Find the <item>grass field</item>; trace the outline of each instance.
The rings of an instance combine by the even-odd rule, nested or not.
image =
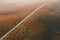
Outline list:
[[[17,4],[16,6],[9,8],[11,7],[2,9],[0,7],[0,37],[1,37],[5,34],[15,26],[21,21],[34,10],[44,2],[38,3],[41,1],[36,1],[38,2],[32,2],[27,4],[21,5]],[[36,4],[37,4],[37,5],[36,6]]]
[[[54,5],[51,5],[51,4],[50,5],[49,4],[45,6],[40,9],[36,13],[26,20],[24,23],[22,23],[23,24],[18,27],[13,31],[9,35],[4,38],[4,40],[60,40],[60,33],[59,33],[59,29],[58,28],[59,27],[58,24],[60,24],[60,23],[55,23],[59,21],[60,22],[59,19],[60,19],[60,17],[59,16],[60,14],[59,14],[60,13],[59,10],[56,11],[55,8],[52,8],[55,7],[55,4]],[[56,17],[59,17],[58,19]],[[56,29],[55,27],[57,27]],[[57,14],[56,14],[57,11]],[[52,25],[52,24],[54,24]],[[56,30],[54,31],[54,30]],[[57,25],[57,26],[56,26]],[[57,32],[56,32],[57,31]]]
[[[3,38],[3,40],[60,40],[60,7],[58,7],[59,6],[59,3],[60,1],[58,1],[58,0],[56,1],[56,0],[53,0],[52,2],[48,3],[46,5],[39,9],[37,12],[35,12],[35,14],[32,15],[31,17],[28,18],[27,20],[26,20],[20,25],[10,33],[9,33],[10,34]],[[13,27],[16,26],[18,23],[21,22],[26,16],[29,15],[29,13],[31,13],[37,7],[41,4],[38,3],[38,5],[37,4],[34,6],[34,5],[31,6],[31,5],[27,6],[26,8],[25,7],[23,8],[24,11],[20,13],[20,12],[14,14],[10,14],[10,15],[8,14],[8,16],[7,15],[2,15],[2,16],[0,16],[2,18],[0,19],[1,21],[0,21],[0,31],[2,32],[0,33],[1,35],[0,36],[1,36],[10,30],[10,29],[12,29]],[[37,6],[35,7],[35,6]],[[19,7],[18,7],[19,8]],[[25,10],[24,9],[25,9]],[[4,24],[3,24],[4,23]],[[2,30],[3,29],[3,30]]]

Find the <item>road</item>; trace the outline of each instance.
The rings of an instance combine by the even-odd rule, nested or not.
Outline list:
[[[2,39],[5,40],[60,40],[60,24],[59,26],[60,22],[59,24],[60,20],[60,14],[59,10],[60,12],[59,7],[60,9],[59,4],[60,1],[59,0],[55,1],[57,0],[52,0],[54,1],[49,2],[44,6],[41,8],[31,16],[28,18],[27,19],[26,21],[25,21],[15,29],[6,36],[4,37],[3,35]]]
[[[10,7],[8,6],[8,7],[2,7],[2,8],[0,8],[0,37],[2,37],[5,34],[10,31],[12,28],[15,27],[19,22],[22,21],[26,16],[28,16],[32,11],[34,11],[35,9],[47,1],[46,1],[43,0],[41,1],[37,1],[35,0],[35,1],[27,2],[27,3],[26,2],[24,3],[22,5],[18,3],[18,4],[17,4],[16,5],[14,4],[14,6]],[[26,3],[26,4],[25,3]],[[10,5],[11,6],[11,5]]]

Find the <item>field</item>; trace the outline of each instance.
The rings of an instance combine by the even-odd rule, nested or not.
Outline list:
[[[18,27],[7,36],[2,40],[60,40],[60,34],[59,30],[60,32],[59,27],[60,25],[57,25],[60,24],[58,21],[60,22],[59,19],[60,21],[60,17],[58,16],[60,16],[59,12],[60,14],[59,10],[55,10],[57,9],[53,8],[57,5],[55,4],[52,3],[48,4],[45,6],[41,8],[33,15],[24,22]],[[55,17],[59,17],[58,19]],[[57,12],[57,15],[56,13]]]
[[[38,3],[38,2],[36,4],[35,3],[33,5],[29,5],[28,6],[26,5],[26,7],[25,6],[23,6],[24,8],[22,8],[23,11],[22,12],[18,11],[18,13],[15,13],[15,14],[13,13],[13,14],[6,14],[6,15],[1,15],[0,18],[1,21],[0,21],[0,31],[2,32],[0,33],[1,34],[0,37],[2,37],[3,40],[60,40],[60,7],[59,7],[60,5],[59,4],[60,1],[59,1],[58,0],[56,1],[56,0],[53,0],[54,1],[48,2],[45,6],[41,7],[38,11],[34,13],[33,15],[28,18],[27,18],[27,20],[24,21],[22,24],[19,25],[17,28],[14,29],[11,33],[9,33],[5,38],[4,35],[6,33],[9,32],[12,28],[15,27],[18,23],[21,22],[25,17],[27,17],[31,12],[34,11],[38,6],[41,5],[41,4]],[[42,3],[42,5],[44,4]],[[21,8],[19,10],[21,10]],[[38,5],[37,5],[38,4]],[[19,8],[19,7],[18,7]],[[3,30],[2,30],[3,29]],[[4,38],[3,37],[4,37]]]
[[[0,7],[0,37],[1,37],[14,27],[27,16],[34,10],[44,2],[39,3],[38,1],[36,2],[32,2],[27,4],[21,5],[19,5],[19,4],[13,7],[6,8],[2,9]],[[31,6],[31,4],[32,4],[32,5]],[[36,6],[36,4],[37,4],[37,5]]]

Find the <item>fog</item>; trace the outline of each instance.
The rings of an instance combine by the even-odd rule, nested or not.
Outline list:
[[[21,5],[30,3],[40,1],[42,0],[0,0],[0,7],[8,6],[11,5],[20,4]]]
[[[20,8],[25,6],[25,7],[29,5],[33,5],[35,3],[39,3],[45,0],[0,0],[0,14],[3,14],[1,13],[6,14],[3,12],[7,12],[10,11],[10,13],[12,9],[16,10],[14,9],[20,7]]]

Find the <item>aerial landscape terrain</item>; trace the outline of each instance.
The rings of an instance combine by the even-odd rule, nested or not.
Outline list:
[[[1,1],[0,8],[0,40],[60,40],[60,1],[58,0],[24,0],[18,1],[20,0],[16,0],[13,2],[14,1],[10,1],[10,3],[5,3],[7,4],[2,3],[3,1]],[[6,5],[5,6],[5,7],[2,6]],[[5,1],[6,2],[8,0]]]

